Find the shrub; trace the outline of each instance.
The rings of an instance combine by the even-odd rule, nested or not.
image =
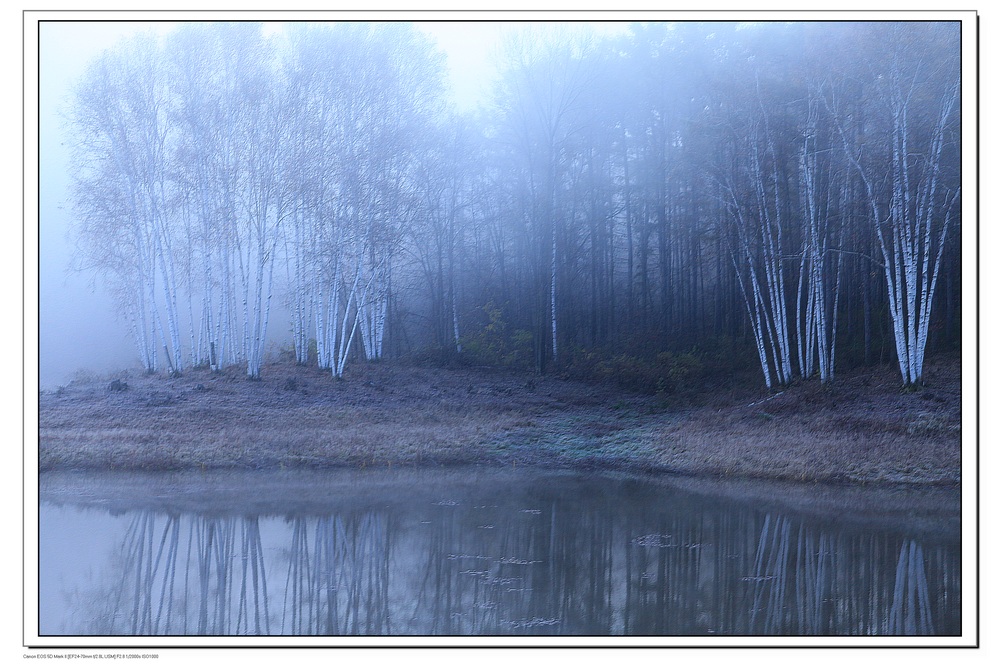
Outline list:
[[[565,367],[566,375],[584,381],[612,383],[627,390],[650,394],[668,394],[685,393],[694,389],[698,380],[706,370],[697,353],[660,352],[651,357],[635,354],[622,353],[607,357],[596,350],[573,350]]]
[[[509,332],[503,309],[491,301],[481,308],[487,320],[479,331],[462,339],[463,353],[480,363],[488,365],[522,368],[530,366],[533,338],[531,332],[519,328]]]
[[[691,353],[674,354],[669,352],[663,352],[657,355],[655,366],[657,377],[657,392],[680,393],[688,391],[693,388],[692,384],[694,380],[698,378],[704,370],[702,362],[695,354]]]

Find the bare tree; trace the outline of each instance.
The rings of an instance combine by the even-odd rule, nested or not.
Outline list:
[[[173,373],[182,371],[175,240],[174,195],[168,167],[169,129],[166,114],[165,80],[158,46],[153,37],[144,34],[104,54],[91,65],[77,88],[71,112],[74,138],[74,202],[79,224],[77,229],[86,262],[110,276],[115,285],[120,307],[130,320],[144,368],[156,371],[159,348],[163,350]]]
[[[499,103],[501,137],[523,171],[523,223],[529,234],[528,244],[534,256],[530,263],[533,274],[536,370],[544,372],[550,349],[552,361],[559,358],[560,287],[559,282],[559,266],[562,261],[560,240],[567,224],[566,211],[561,208],[569,166],[576,157],[571,137],[580,129],[581,118],[585,117],[584,94],[592,80],[584,56],[592,46],[588,39],[575,39],[567,35],[535,36],[530,35],[510,39],[506,46],[505,70]]]
[[[892,24],[886,31],[868,32],[860,50],[870,57],[867,99],[871,104],[870,127],[857,125],[862,120],[847,113],[837,87],[830,85],[825,89],[827,106],[837,120],[846,158],[862,181],[883,262],[897,357],[905,386],[922,384],[924,358],[930,331],[930,317],[949,231],[959,212],[961,188],[957,168],[960,77],[957,28],[944,24]]]

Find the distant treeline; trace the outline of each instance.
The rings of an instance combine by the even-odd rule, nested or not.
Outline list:
[[[103,273],[130,323],[142,363],[148,370],[244,364],[250,377],[261,374],[273,299],[281,299],[297,361],[342,373],[352,358],[412,355],[616,376],[635,366],[660,369],[653,381],[665,388],[709,353],[735,366],[758,364],[769,387],[812,376],[833,380],[835,366],[898,361],[904,384],[920,384],[926,349],[960,345],[961,281],[961,25],[929,22],[755,23],[638,23],[621,36],[598,38],[568,31],[523,32],[505,42],[494,96],[476,112],[457,113],[446,98],[443,55],[415,26],[402,23],[293,24],[277,31],[260,24],[187,23],[166,37],[144,34],[109,50],[89,66],[68,108],[74,145],[75,217],[83,265]]]

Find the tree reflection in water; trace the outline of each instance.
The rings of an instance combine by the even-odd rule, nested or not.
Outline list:
[[[381,512],[361,515],[311,518],[299,517],[291,519],[291,546],[286,553],[288,563],[282,608],[281,635],[391,634],[388,605],[389,567],[389,539],[387,519]]]
[[[116,549],[102,566],[107,576],[91,584],[70,578],[65,598],[74,601],[70,610],[42,601],[43,628],[69,623],[60,632],[77,635],[714,635],[885,635],[960,634],[961,590],[960,545],[954,540],[818,521],[786,513],[757,511],[740,504],[711,502],[677,493],[643,495],[623,487],[623,497],[595,485],[568,497],[561,489],[544,486],[521,493],[470,495],[457,499],[424,498],[403,503],[331,508],[324,512],[237,514],[142,510],[124,512]],[[63,509],[42,504],[42,516]]]

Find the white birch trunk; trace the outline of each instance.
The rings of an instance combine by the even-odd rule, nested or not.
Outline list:
[[[913,54],[903,54],[897,46],[890,64],[891,70],[879,83],[882,103],[891,122],[888,155],[888,193],[876,187],[885,177],[885,163],[878,162],[877,155],[869,161],[861,146],[852,145],[832,98],[825,101],[836,122],[846,157],[864,185],[882,258],[898,365],[905,386],[923,383],[923,367],[935,285],[954,205],[960,195],[960,187],[949,193],[939,194],[942,182],[941,163],[946,134],[959,98],[960,79],[958,73],[948,88],[939,94],[940,107],[932,125],[921,130],[912,126],[909,112],[915,97],[928,96],[918,75],[920,66],[926,65],[919,56],[913,62],[917,64],[906,70]],[[888,202],[883,216],[880,200]],[[936,62],[935,67],[947,66]]]
[[[355,270],[353,284],[346,294],[346,299],[344,306],[343,315],[339,323],[340,328],[338,345],[336,351],[336,356],[333,371],[335,377],[342,378],[345,370],[351,345],[358,327],[360,311],[356,304],[358,290],[362,275],[362,263],[359,257]]]
[[[553,362],[557,362],[559,353],[558,346],[557,307],[557,244],[556,225],[553,221],[551,263],[550,299],[551,307],[550,317],[551,321],[551,341]]]

